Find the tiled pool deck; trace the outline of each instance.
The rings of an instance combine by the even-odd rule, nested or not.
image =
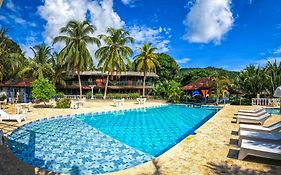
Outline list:
[[[272,174],[278,174],[281,170],[281,161],[272,161],[264,159],[249,157],[244,161],[237,160],[238,148],[235,144],[237,140],[237,136],[235,132],[238,128],[238,124],[231,123],[233,115],[239,108],[252,108],[254,107],[227,106],[196,131],[198,133],[190,138],[184,140],[174,147],[159,157],[144,164],[119,172],[111,173],[113,175],[135,174],[140,175],[151,174],[178,174],[182,175],[189,174]],[[44,170],[33,167],[24,163],[15,157],[5,145],[0,147],[0,174],[29,174],[55,174],[57,173],[47,172]],[[61,115],[80,112],[103,111],[117,109],[111,106],[111,102],[105,102],[97,102],[87,103],[86,108],[78,111],[73,110],[45,109],[33,109],[33,112],[28,114],[28,121],[20,124],[20,125],[40,118],[57,115]],[[14,122],[4,122],[0,124],[0,128],[7,134],[14,130],[19,125]],[[132,102],[128,102],[121,108],[124,109],[134,108],[139,106]],[[268,120],[266,124],[269,124],[275,121],[281,120],[276,114],[272,119]],[[162,102],[151,102],[146,104],[146,106],[150,106],[164,103]]]

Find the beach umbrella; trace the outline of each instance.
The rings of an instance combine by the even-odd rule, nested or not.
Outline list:
[[[202,96],[198,90],[192,92],[192,97],[197,96]]]
[[[274,93],[274,97],[279,97],[280,99],[279,101],[280,105],[280,111],[281,113],[281,86],[279,86],[275,91]]]

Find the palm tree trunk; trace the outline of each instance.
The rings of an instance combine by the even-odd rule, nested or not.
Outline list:
[[[105,100],[107,95],[108,84],[109,80],[109,74],[108,72],[107,76],[105,88],[104,93],[103,99]]]
[[[146,72],[144,72],[143,86],[143,95],[141,96],[145,97],[145,93],[146,79]]]
[[[80,71],[78,71],[78,78],[80,91],[80,97],[82,100],[82,95],[83,95],[82,91],[82,87],[80,75]]]

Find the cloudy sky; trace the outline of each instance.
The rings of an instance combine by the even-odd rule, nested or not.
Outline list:
[[[96,26],[97,30],[95,34],[104,33],[107,27],[125,28],[136,39],[136,43],[132,47],[135,49],[145,42],[152,43],[158,48],[158,52],[164,52],[173,56],[182,67],[201,67],[212,66],[224,68],[230,70],[241,70],[248,64],[263,64],[270,60],[281,60],[281,1],[277,0],[160,0],[27,0],[5,0],[0,10],[0,26],[9,28],[9,36],[19,43],[28,56],[32,55],[29,47],[44,42],[51,45],[54,37],[58,35],[60,27],[64,26],[68,20],[74,19],[81,20],[86,19]],[[96,47],[90,46],[91,52],[94,53]],[[59,45],[54,45],[53,48],[59,48]]]

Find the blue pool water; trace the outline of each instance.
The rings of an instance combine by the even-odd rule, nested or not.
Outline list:
[[[60,173],[81,174],[95,174],[118,171],[144,163],[158,156],[192,133],[212,116],[216,113],[217,110],[197,108],[190,108],[183,105],[168,105],[160,107],[137,109],[133,110],[112,112],[64,116],[41,120],[30,123],[16,129],[8,138],[11,151],[19,158],[25,162],[37,167],[51,171]]]
[[[266,111],[271,114],[277,114],[281,115],[280,110],[279,108],[267,108]]]

